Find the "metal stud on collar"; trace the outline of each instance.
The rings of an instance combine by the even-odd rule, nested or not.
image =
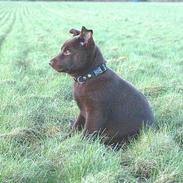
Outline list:
[[[87,78],[91,78],[92,75],[90,74],[86,75],[89,77]]]

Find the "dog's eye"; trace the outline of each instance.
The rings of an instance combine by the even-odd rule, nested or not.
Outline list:
[[[63,53],[66,57],[67,56],[71,54],[71,51],[67,49],[66,50],[65,49]]]

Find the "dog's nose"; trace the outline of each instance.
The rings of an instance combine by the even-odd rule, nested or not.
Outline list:
[[[52,66],[54,61],[53,62],[53,58],[49,63],[50,66]]]

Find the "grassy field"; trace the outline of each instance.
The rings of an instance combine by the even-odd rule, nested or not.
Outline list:
[[[47,183],[130,183],[141,182],[170,183],[183,182],[183,4],[159,4],[103,3],[54,3],[32,2],[0,2],[0,182],[25,183]],[[78,113],[78,109],[72,97],[72,78],[66,75],[57,73],[47,65],[50,59],[57,54],[63,41],[70,37],[68,30],[72,28],[79,28],[83,25],[94,30],[94,38],[101,49],[110,67],[122,77],[132,83],[147,96],[152,105],[156,119],[156,123],[152,129],[147,132],[142,132],[138,140],[134,140],[126,147],[116,151],[106,147],[100,143],[99,139],[94,142],[88,139],[82,139],[80,134],[74,134],[71,138],[64,139],[69,130],[69,122],[75,119]]]

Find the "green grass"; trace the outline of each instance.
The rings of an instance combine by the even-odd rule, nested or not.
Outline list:
[[[179,3],[155,3],[135,3],[84,3],[78,2],[74,3],[24,2],[0,2],[0,182],[9,182],[70,183],[118,183],[149,182],[164,183],[183,182],[183,57],[183,4]],[[99,139],[95,141],[87,139],[82,139],[81,134],[74,134],[71,138],[63,139],[69,133],[69,122],[77,117],[78,109],[72,97],[72,78],[66,75],[57,73],[48,66],[48,61],[57,54],[63,41],[71,37],[68,32],[70,28],[79,28],[83,25],[94,30],[94,37],[110,67],[122,77],[132,83],[147,96],[153,107],[156,119],[154,127],[147,132],[142,132],[138,140],[134,140],[126,147],[118,151],[111,150],[100,143]]]

